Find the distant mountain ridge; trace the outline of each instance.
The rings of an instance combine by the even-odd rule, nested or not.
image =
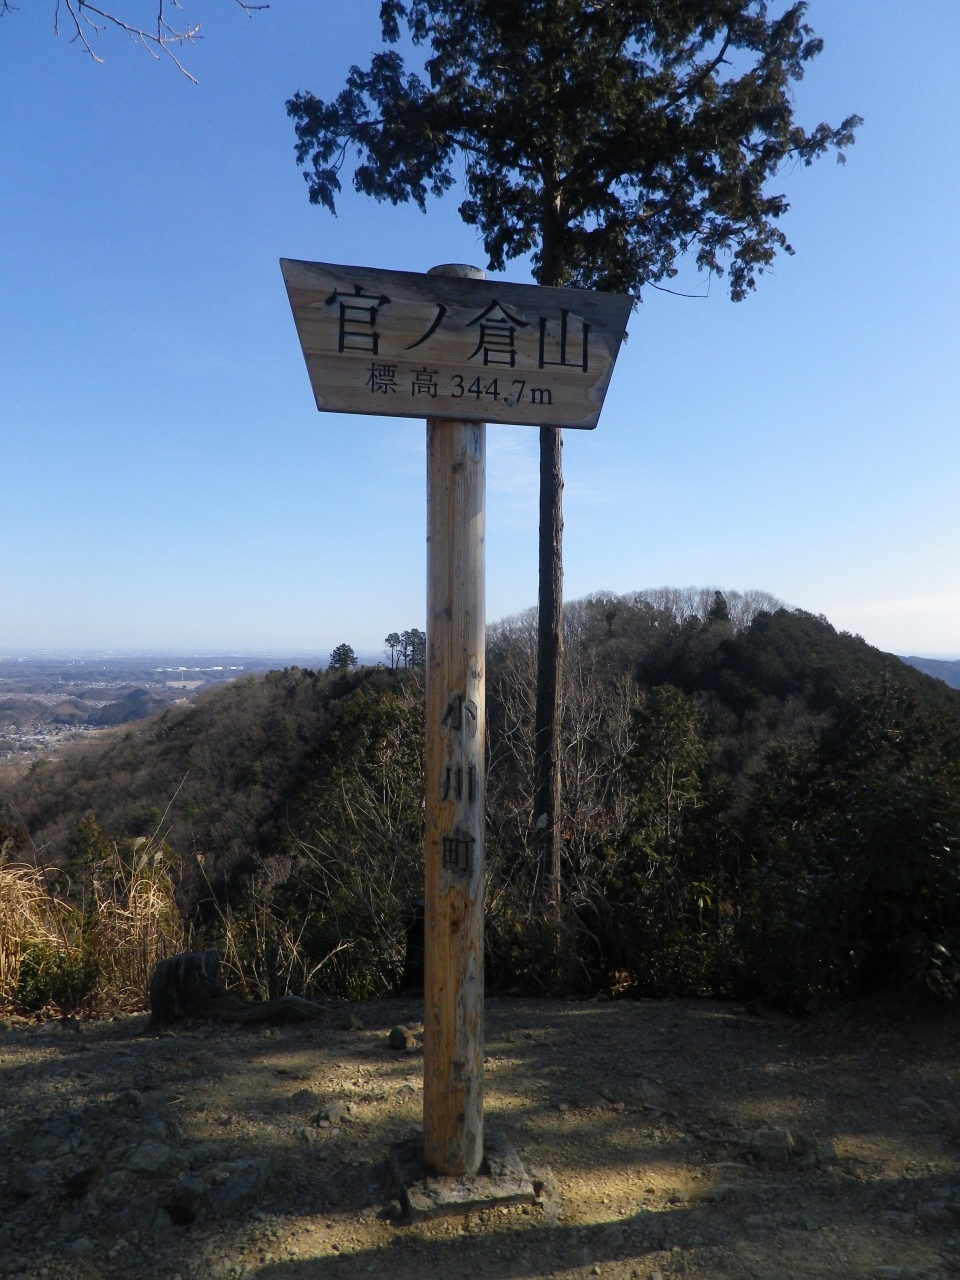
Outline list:
[[[312,797],[329,773],[329,754],[351,708],[410,697],[418,673],[365,667],[349,672],[307,670],[294,666],[266,673],[250,670],[246,660],[239,679],[221,681],[155,712],[154,699],[168,696],[167,687],[87,688],[99,697],[81,699],[82,687],[49,708],[66,719],[69,701],[87,725],[116,725],[118,730],[27,768],[0,775],[0,842],[14,836],[18,852],[41,846],[50,865],[67,865],[77,823],[92,810],[108,835],[140,836],[145,814],[167,815],[162,829],[170,845],[196,869],[195,853],[204,854],[203,876],[222,892],[242,874],[279,866],[296,840],[309,838]],[[960,726],[960,691],[911,664],[834,629],[825,618],[782,607],[765,595],[667,589],[617,596],[604,592],[565,606],[571,670],[589,671],[598,688],[624,687],[632,698],[663,684],[696,698],[704,713],[704,731],[723,773],[744,789],[770,746],[810,740],[829,719],[840,701],[859,687],[891,678],[929,712]],[[487,634],[488,735],[507,744],[519,680],[535,661],[535,615],[531,612],[495,624]],[[502,748],[504,788],[522,775],[521,763]],[[14,717],[32,725],[39,703],[23,697]],[[192,870],[184,901],[204,887]],[[42,696],[55,698],[63,684],[47,682]],[[5,725],[0,697],[0,732]]]
[[[960,690],[960,659],[951,661],[931,659],[914,656],[905,656],[901,660],[926,674],[944,681],[950,687]]]

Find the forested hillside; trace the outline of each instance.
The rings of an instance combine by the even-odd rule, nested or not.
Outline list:
[[[532,821],[535,622],[532,613],[492,626],[488,641],[488,981],[538,990],[757,994],[790,1006],[888,983],[915,982],[946,995],[957,987],[960,917],[960,693],[816,618],[763,597],[665,591],[622,597],[599,595],[566,607],[567,667],[564,710],[564,902],[559,916],[538,911]],[[5,858],[36,859],[75,888],[98,860],[157,832],[174,859],[181,912],[225,950],[236,974],[258,989],[324,989],[359,995],[387,990],[401,978],[407,915],[422,883],[423,690],[415,671],[316,672],[293,668],[215,690],[55,763],[36,765],[1,797]]]

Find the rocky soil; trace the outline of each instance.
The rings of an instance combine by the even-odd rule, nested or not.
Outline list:
[[[401,1001],[330,1007],[326,1023],[305,1028],[247,1031],[194,1024],[172,1033],[145,1034],[145,1015],[82,1023],[0,1023],[0,1275],[73,1280],[112,1277],[187,1280],[246,1275],[263,1280],[318,1280],[360,1277],[635,1277],[648,1280],[742,1277],[900,1280],[960,1276],[960,1128],[955,1081],[960,1074],[957,1014],[860,1007],[796,1020],[711,1002],[557,1002],[503,999],[488,1001],[487,1124],[502,1129],[547,1185],[542,1204],[411,1226],[400,1221],[385,1159],[386,1145],[415,1131],[422,1102],[422,1061],[415,1037],[388,1034],[401,1023],[416,1034],[421,1008]]]

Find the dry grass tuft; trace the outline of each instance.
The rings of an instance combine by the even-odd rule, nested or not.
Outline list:
[[[166,845],[142,837],[123,847],[113,843],[111,856],[94,867],[90,883],[77,896],[68,885],[53,888],[47,868],[8,861],[10,841],[0,851],[0,1003],[30,1010],[50,1006],[62,1009],[109,1003],[113,1007],[140,1007],[145,1002],[150,976],[158,960],[185,948],[186,930],[176,905],[174,888],[180,864]]]

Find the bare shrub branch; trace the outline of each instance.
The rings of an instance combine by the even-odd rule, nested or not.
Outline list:
[[[176,51],[200,39],[200,23],[193,24],[184,16],[180,19],[170,18],[170,10],[184,11],[182,5],[176,0],[151,0],[155,5],[155,16],[150,25],[139,25],[90,0],[55,0],[54,26],[56,35],[60,33],[61,9],[65,15],[71,42],[78,41],[83,50],[96,62],[103,63],[90,42],[109,28],[118,29],[139,44],[154,58],[168,57],[182,74],[196,84],[196,79],[183,65]],[[255,11],[269,9],[269,4],[253,4],[245,0],[233,0],[250,18]],[[0,16],[12,9],[11,0],[0,0]]]

